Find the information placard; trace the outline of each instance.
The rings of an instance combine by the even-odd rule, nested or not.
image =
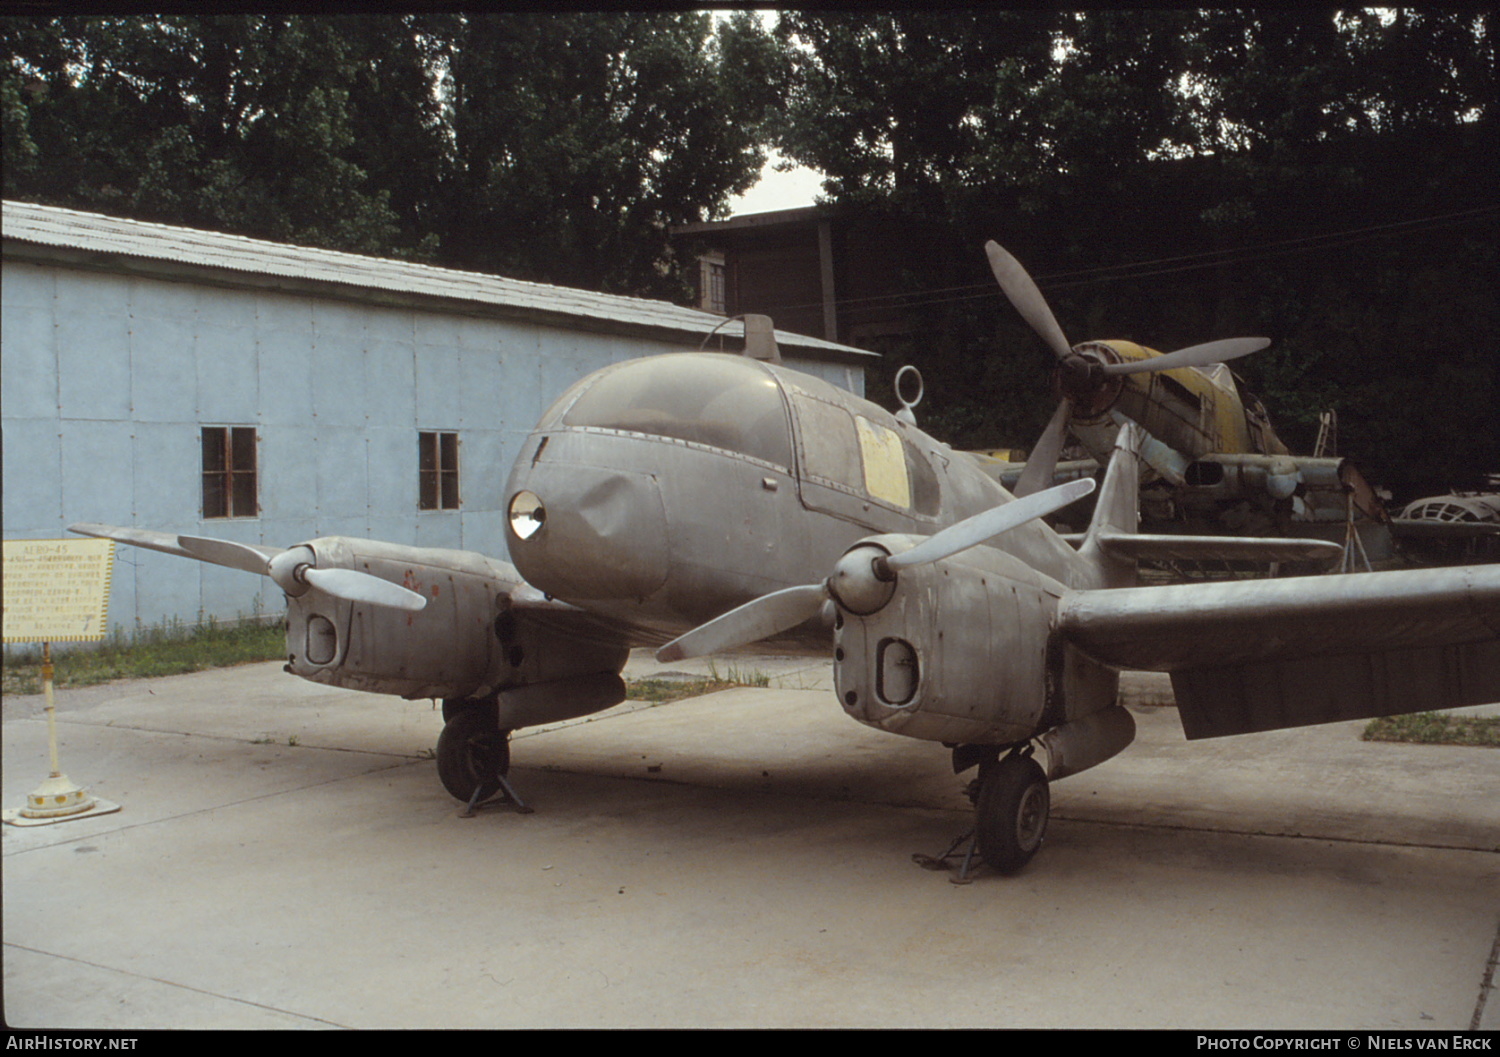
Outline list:
[[[3,541],[3,637],[5,644],[100,640],[107,632],[107,612],[114,543],[109,540],[20,540]]]

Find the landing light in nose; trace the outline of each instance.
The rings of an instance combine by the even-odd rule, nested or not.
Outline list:
[[[529,490],[523,490],[514,495],[509,506],[509,521],[511,530],[519,540],[530,540],[543,528],[546,514],[545,509],[539,497]]]

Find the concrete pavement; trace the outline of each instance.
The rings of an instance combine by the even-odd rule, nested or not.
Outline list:
[[[1021,875],[959,886],[912,863],[912,853],[936,854],[969,825],[969,805],[941,747],[865,729],[842,715],[830,693],[828,665],[801,658],[743,657],[732,664],[773,676],[772,689],[735,689],[655,708],[629,703],[599,716],[516,736],[512,776],[537,813],[491,808],[468,820],[439,786],[431,753],[442,720],[432,705],[309,685],[267,664],[59,693],[62,770],[123,811],[39,828],[3,827],[5,1022],[12,1027],[141,1028],[671,1026],[911,1026],[1439,1029],[1500,1026],[1500,1001],[1486,985],[1500,935],[1500,752],[1359,742],[1359,722],[1196,743],[1184,741],[1162,678],[1128,675],[1139,738],[1120,758],[1057,784],[1047,846]],[[3,805],[15,808],[46,774],[46,728],[39,697],[5,699]],[[660,668],[638,653],[628,675]]]

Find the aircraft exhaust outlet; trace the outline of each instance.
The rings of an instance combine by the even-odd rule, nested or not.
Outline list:
[[[600,672],[511,689],[501,692],[498,699],[498,726],[506,730],[564,721],[601,711],[625,700],[627,689],[622,678],[616,672]]]
[[[1125,749],[1134,739],[1136,729],[1133,718],[1124,706],[1116,705],[1052,729],[1039,738],[1049,760],[1046,772],[1047,779],[1054,781],[1081,772],[1106,761]]]

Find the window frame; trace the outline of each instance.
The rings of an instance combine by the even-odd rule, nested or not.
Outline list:
[[[201,425],[200,430],[200,511],[202,520],[220,520],[254,518],[260,515],[259,492],[258,428],[253,426],[231,425]]]
[[[460,436],[457,430],[418,430],[418,512],[439,512],[459,510],[462,506],[460,463]]]

